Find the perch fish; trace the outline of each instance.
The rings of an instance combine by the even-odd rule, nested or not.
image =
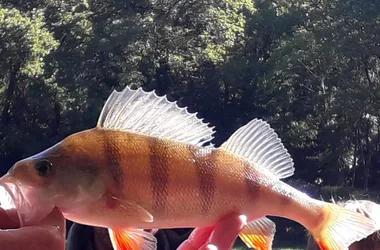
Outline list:
[[[138,249],[151,250],[156,249],[156,238],[144,229],[204,227],[215,225],[223,216],[233,212],[246,216],[248,223],[238,235],[248,247],[263,250],[271,249],[276,230],[275,225],[267,216],[276,216],[294,220],[308,229],[322,250],[346,250],[353,242],[363,239],[378,229],[376,223],[362,215],[333,204],[314,199],[285,183],[281,180],[294,174],[293,160],[277,135],[267,122],[256,118],[240,128],[225,142],[219,147],[210,144],[215,130],[198,117],[163,96],[157,96],[154,91],[146,92],[140,88],[135,91],[128,87],[121,91],[113,91],[105,103],[95,127],[71,135],[49,148],[37,154],[17,162],[0,181],[17,203],[20,220],[25,224],[31,224],[45,216],[56,206],[69,220],[83,224],[108,228],[113,247],[117,249]]]

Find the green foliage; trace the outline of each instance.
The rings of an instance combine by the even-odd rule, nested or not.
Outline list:
[[[15,8],[6,8],[0,5],[0,54],[2,59],[0,63],[0,86],[1,116],[0,135],[3,139],[0,148],[4,155],[12,155],[21,151],[20,146],[25,145],[25,141],[31,140],[35,141],[38,137],[40,130],[36,130],[34,122],[40,121],[41,128],[47,129],[48,125],[45,118],[39,120],[43,115],[43,107],[37,111],[39,105],[36,101],[40,99],[42,93],[45,97],[40,101],[50,105],[49,95],[50,83],[49,76],[45,74],[45,59],[50,53],[56,49],[59,43],[54,37],[51,31],[46,28],[42,10],[35,10],[31,11],[27,14],[21,12]]]
[[[355,184],[355,171],[362,168],[364,179],[356,184],[362,187],[368,188],[369,173],[374,162],[370,162],[373,154],[377,155],[377,127],[379,98],[377,94],[379,89],[375,83],[378,79],[378,47],[371,45],[379,41],[374,32],[377,21],[378,12],[372,10],[377,8],[367,2],[355,3],[343,1],[330,1],[317,6],[312,3],[303,5],[303,11],[307,14],[302,25],[298,27],[292,38],[281,42],[275,49],[271,61],[273,70],[267,80],[276,83],[273,87],[282,97],[285,91],[288,105],[286,112],[277,115],[279,120],[288,122],[289,130],[287,135],[292,141],[292,147],[303,149],[303,157],[307,158],[300,170],[300,174],[312,177],[316,182],[329,185]],[[280,97],[275,104],[280,106],[285,103]],[[373,153],[364,152],[368,150]]]
[[[20,63],[20,73],[24,74],[29,77],[38,76],[43,73],[44,63],[44,57],[47,55],[58,46],[58,41],[55,40],[51,33],[44,27],[43,12],[39,10],[31,12],[29,17],[16,9],[11,9],[3,8],[0,4],[0,46],[1,50],[0,54],[3,59],[1,63],[1,68],[7,70],[11,64],[12,65]]]
[[[94,126],[105,100],[114,88],[119,90],[125,86],[142,86],[147,90],[156,89],[158,94],[168,94],[170,100],[179,100],[180,106],[188,106],[190,111],[196,111],[217,129],[215,144],[220,145],[237,129],[255,117],[267,120],[278,133],[294,159],[296,170],[294,178],[305,182],[306,192],[319,196],[323,186],[335,186],[346,198],[357,188],[380,189],[380,125],[380,47],[379,4],[375,1],[320,1],[300,0],[258,1],[238,0],[234,1],[186,0],[88,1],[84,0],[56,1],[3,0],[0,6],[0,145],[0,164],[4,167],[3,172],[19,159],[44,149],[70,134]],[[282,235],[288,236],[290,231],[284,223]],[[292,232],[299,237],[302,232]]]
[[[156,89],[159,94],[169,94],[170,99],[180,99],[180,104],[188,106],[191,111],[197,111],[218,128],[216,144],[222,143],[237,128],[256,116],[268,120],[280,135],[295,160],[297,169],[295,177],[321,185],[344,185],[368,188],[378,186],[376,178],[380,173],[376,167],[380,159],[378,126],[379,114],[379,34],[378,26],[379,6],[370,1],[357,2],[337,0],[317,3],[303,0],[289,1],[188,1],[182,0],[172,1],[143,0],[130,2],[116,1],[37,1],[5,0],[0,7],[0,65],[1,75],[0,87],[1,131],[0,155],[11,161],[39,150],[71,133],[94,125],[105,99],[113,89],[120,89],[125,85],[142,86],[146,89]]]

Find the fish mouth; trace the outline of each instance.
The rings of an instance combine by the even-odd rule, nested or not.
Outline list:
[[[54,205],[41,202],[40,195],[33,187],[29,187],[25,186],[13,179],[10,175],[7,174],[0,178],[0,207],[3,208],[10,218],[14,219],[19,221],[20,227],[37,224],[45,217],[54,209]],[[17,216],[19,218],[14,218],[14,210],[16,210]]]

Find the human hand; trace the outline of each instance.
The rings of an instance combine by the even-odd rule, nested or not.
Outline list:
[[[219,220],[215,226],[209,227],[205,227],[197,228],[192,232],[187,240],[183,242],[177,250],[229,250],[233,248],[234,243],[240,232],[247,223],[245,216],[240,216],[237,214],[230,214]]]
[[[19,250],[23,249],[36,250],[49,250],[53,249],[58,250],[65,250],[65,221],[63,215],[55,208],[49,215],[36,225],[24,227],[20,228],[16,211],[6,211],[0,207],[0,240],[1,250]]]

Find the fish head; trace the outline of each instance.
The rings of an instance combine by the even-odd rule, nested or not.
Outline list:
[[[76,209],[100,198],[104,192],[104,186],[97,168],[93,165],[94,161],[85,145],[81,144],[75,137],[70,136],[59,143],[44,151],[15,163],[7,173],[0,180],[0,184],[12,198],[13,204],[17,211],[19,216],[20,223],[25,224],[33,224],[47,216],[56,206],[61,212],[71,209]]]

